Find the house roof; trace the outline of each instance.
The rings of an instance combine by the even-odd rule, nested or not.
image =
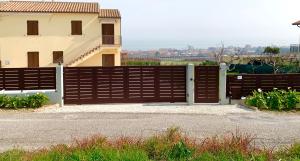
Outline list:
[[[300,20],[298,21],[293,23],[292,25],[300,25]]]
[[[4,2],[0,2],[0,12],[36,12],[57,13],[98,13],[99,9],[98,3],[77,2],[52,2],[32,1],[6,1]]]
[[[120,14],[119,10],[115,9],[100,9],[99,12],[99,17],[104,18],[121,18],[121,14]]]

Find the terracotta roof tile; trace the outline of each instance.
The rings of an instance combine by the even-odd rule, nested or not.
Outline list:
[[[121,14],[120,14],[119,10],[115,9],[100,9],[99,12],[99,17],[104,18],[121,18]]]
[[[0,2],[0,12],[40,12],[61,13],[98,13],[99,9],[98,3],[77,2],[52,2],[32,1],[7,1],[5,2]]]

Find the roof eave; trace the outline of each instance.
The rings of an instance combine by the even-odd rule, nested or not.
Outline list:
[[[298,21],[293,23],[291,24],[293,25],[298,25],[296,26],[300,25],[300,21]]]
[[[103,17],[99,16],[99,18],[103,18],[106,19],[104,18],[111,19],[121,19],[121,17]]]
[[[0,11],[0,13],[71,13],[86,14],[98,14],[98,12],[75,12],[77,11],[71,12],[59,12],[45,11]]]

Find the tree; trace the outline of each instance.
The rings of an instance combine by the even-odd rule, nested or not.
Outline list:
[[[282,57],[278,56],[280,52],[280,48],[276,47],[271,47],[269,46],[265,48],[263,53],[269,55],[268,59],[265,60],[265,63],[273,67],[274,74],[276,74],[278,71],[283,62],[283,61]]]
[[[274,55],[278,55],[280,52],[280,48],[276,47],[271,47],[269,46],[265,48],[263,53],[265,54]]]
[[[222,59],[225,53],[225,49],[224,44],[225,43],[221,42],[221,46],[219,47],[217,51],[215,51],[214,56],[215,60],[218,64],[222,63],[223,60]]]

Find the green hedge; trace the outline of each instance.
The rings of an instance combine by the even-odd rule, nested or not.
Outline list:
[[[48,103],[49,99],[46,95],[42,94],[36,94],[32,95],[23,97],[17,96],[5,96],[7,95],[0,96],[0,108],[5,109],[10,109],[27,108],[38,108],[43,106]]]
[[[253,65],[253,66],[249,64],[231,64],[229,68],[229,72],[232,73],[238,73],[255,74],[272,74],[274,73],[274,69],[272,66],[265,64],[257,65]],[[300,73],[300,67],[296,65],[291,65],[291,64],[289,65],[282,65],[278,67],[278,69],[277,73]]]

